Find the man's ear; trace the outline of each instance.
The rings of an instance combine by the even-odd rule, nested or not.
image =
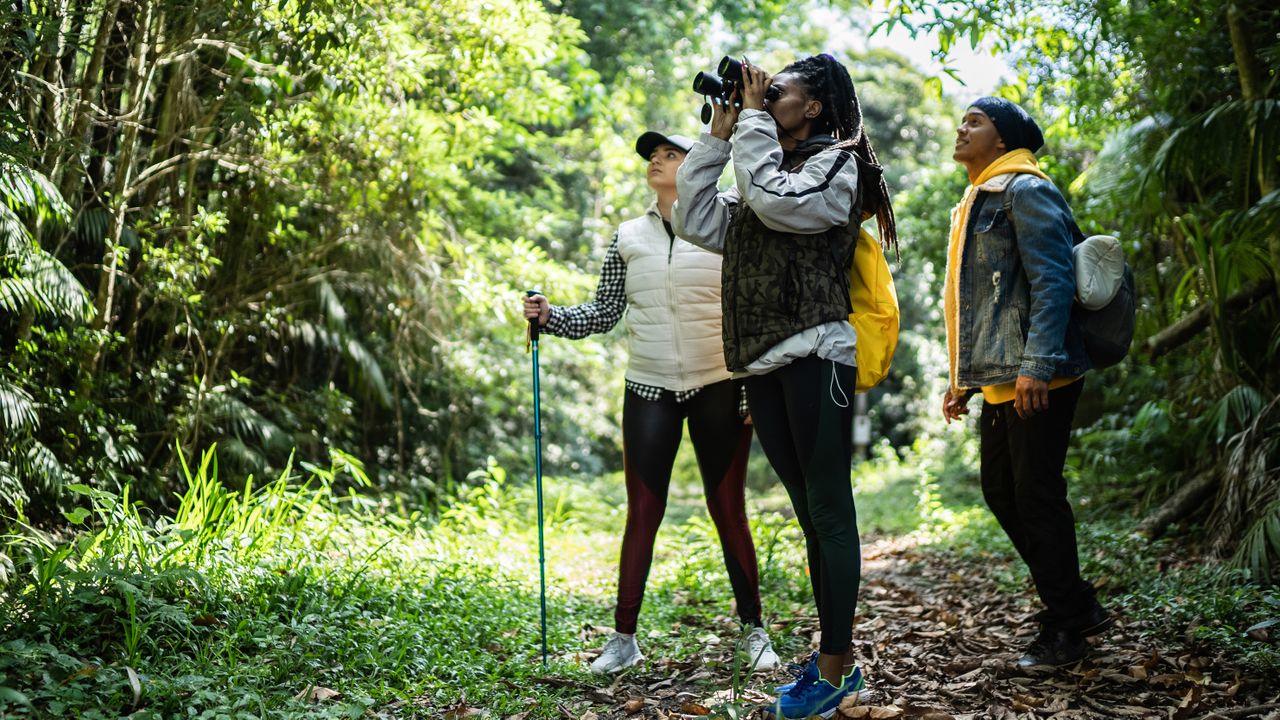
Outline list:
[[[821,115],[823,108],[822,102],[818,100],[810,100],[805,111],[805,118],[809,120],[813,120]]]

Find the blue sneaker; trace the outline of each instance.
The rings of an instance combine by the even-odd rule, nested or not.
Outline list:
[[[811,655],[809,659],[802,666],[794,664],[790,667],[799,669],[799,673],[796,678],[789,682],[779,686],[775,690],[776,694],[781,695],[786,693],[798,683],[812,683],[818,679],[819,675],[816,663],[818,654],[815,650]]]
[[[819,676],[817,680],[806,683],[797,682],[792,688],[780,696],[773,709],[773,713],[777,718],[796,719],[814,717],[829,718],[834,714],[840,703],[846,696],[862,690],[865,686],[860,668],[855,666],[852,672],[843,678],[841,684],[838,688]]]

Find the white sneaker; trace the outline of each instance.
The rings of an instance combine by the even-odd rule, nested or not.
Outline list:
[[[594,673],[614,673],[639,663],[643,658],[636,641],[634,634],[628,635],[615,632],[610,637],[597,659],[591,663],[590,670]]]
[[[754,627],[745,639],[743,651],[749,664],[754,663],[751,667],[751,672],[773,670],[778,666],[779,659],[773,648],[770,640],[763,627]]]

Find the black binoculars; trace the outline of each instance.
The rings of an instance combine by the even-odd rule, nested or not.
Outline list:
[[[694,78],[692,87],[695,92],[709,98],[716,98],[721,105],[727,105],[733,92],[742,88],[743,80],[741,63],[729,56],[724,56],[719,62],[716,73],[698,72]],[[737,104],[740,108],[740,99]]]

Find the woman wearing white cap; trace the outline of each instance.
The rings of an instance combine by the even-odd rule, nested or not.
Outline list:
[[[624,473],[629,504],[621,552],[615,631],[590,669],[596,673],[617,672],[643,660],[634,635],[657,532],[664,514],[670,477],[686,419],[702,478],[709,512],[717,528],[738,614],[748,631],[744,651],[757,670],[773,669],[778,661],[761,621],[757,560],[745,510],[744,482],[751,435],[740,388],[726,368],[721,338],[721,257],[676,237],[669,220],[676,195],[676,173],[693,141],[683,136],[644,132],[635,144],[638,154],[648,161],[647,180],[657,197],[642,216],[620,224],[606,253],[594,301],[567,307],[552,306],[541,294],[523,299],[526,318],[537,319],[544,333],[572,339],[609,331],[626,312],[629,348],[623,415]]]

